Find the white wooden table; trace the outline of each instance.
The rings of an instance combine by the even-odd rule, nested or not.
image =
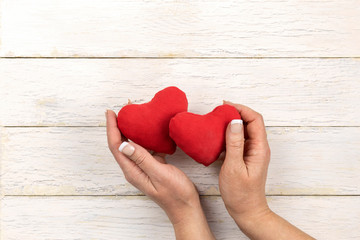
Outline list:
[[[174,239],[174,233],[164,213],[155,204],[126,182],[120,170],[107,149],[104,112],[108,108],[118,111],[128,98],[141,102],[149,101],[154,93],[168,85],[176,85],[186,92],[189,100],[189,111],[205,114],[226,99],[247,105],[262,113],[265,119],[272,154],[266,191],[271,209],[318,239],[360,239],[360,0],[289,1],[281,0],[267,1],[233,0],[224,1],[66,0],[0,0],[0,169],[0,240],[37,239]],[[246,239],[226,212],[218,190],[218,175],[220,163],[205,167],[196,163],[179,150],[168,160],[189,175],[198,188],[211,227],[217,239]]]

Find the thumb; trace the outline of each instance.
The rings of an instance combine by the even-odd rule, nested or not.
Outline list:
[[[233,164],[245,166],[244,159],[243,161],[244,143],[244,134],[243,121],[240,119],[233,119],[228,125],[226,132],[226,152],[224,164]]]
[[[145,149],[139,145],[132,142],[125,142],[125,141],[120,145],[119,150],[121,152],[125,155],[130,159],[135,162],[136,165],[151,178],[155,177],[160,174],[161,174],[161,169],[163,164],[161,163],[157,160]]]

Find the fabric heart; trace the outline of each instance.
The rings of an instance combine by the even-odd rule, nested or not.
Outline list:
[[[211,112],[204,115],[200,115],[187,112],[178,113],[176,116],[171,119],[169,127],[170,136],[182,150],[196,161],[206,166],[207,166],[214,162],[225,149],[225,135],[227,126],[232,119],[241,119],[241,116],[235,107],[228,105],[222,105],[217,107]]]
[[[178,113],[187,111],[188,103],[185,93],[176,87],[168,87],[156,93],[150,102],[142,104],[131,104],[127,105],[120,110],[117,117],[118,127],[123,135],[134,142],[150,150],[161,153],[172,154],[176,151],[176,145],[169,135],[169,125],[170,119]]]

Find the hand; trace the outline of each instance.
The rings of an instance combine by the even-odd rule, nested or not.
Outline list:
[[[220,192],[229,213],[243,232],[252,239],[312,239],[312,238],[283,219],[271,211],[267,204],[265,192],[265,186],[270,158],[270,150],[265,129],[263,118],[260,114],[245,106],[224,101],[224,104],[232,105],[237,108],[244,122],[244,126],[240,121],[232,121],[228,126],[226,132],[226,153],[224,162],[219,175],[219,184]]]
[[[180,170],[174,166],[166,163],[164,154],[155,153],[151,154],[145,149],[139,145],[132,142],[127,142],[120,132],[117,126],[116,114],[112,111],[108,110],[105,114],[107,119],[107,137],[109,147],[114,157],[120,166],[124,174],[127,181],[133,185],[158,204],[167,214],[174,227],[177,239],[214,239],[209,228],[201,206],[198,193],[194,185],[188,177]]]
[[[224,104],[234,105],[240,113],[245,124],[245,133],[242,122],[235,124],[229,123],[226,133],[226,151],[225,160],[221,168],[219,176],[219,188],[226,207],[231,216],[243,216],[247,218],[256,217],[256,215],[266,214],[270,211],[265,196],[265,184],[267,175],[267,171],[270,158],[270,149],[268,143],[264,124],[262,116],[258,113],[245,106],[224,101]]]

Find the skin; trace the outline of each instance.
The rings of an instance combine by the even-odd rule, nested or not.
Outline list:
[[[226,207],[230,215],[235,221],[240,229],[251,239],[273,240],[290,239],[314,239],[291,224],[270,210],[265,195],[265,186],[269,162],[270,162],[270,150],[265,129],[264,121],[262,115],[243,105],[233,103],[224,101],[224,104],[228,104],[236,107],[242,117],[245,125],[239,125],[235,132],[231,131],[231,123],[228,127],[226,133],[226,153],[224,162],[219,175],[219,188]]]
[[[219,189],[227,210],[238,226],[250,239],[274,240],[283,239],[314,239],[270,210],[266,200],[265,187],[268,167],[270,159],[270,150],[267,139],[263,118],[260,114],[245,106],[225,101],[223,103],[235,106],[242,117],[244,125],[240,124],[233,128],[229,125],[226,131],[226,152],[219,176]],[[133,153],[126,155],[119,151],[119,147],[125,139],[121,134],[117,126],[116,115],[113,111],[108,110],[105,114],[107,119],[107,136],[109,148],[120,166],[128,182],[132,184],[159,205],[166,213],[174,228],[176,239],[215,239],[209,227],[199,200],[199,195],[193,183],[182,171],[172,165],[166,163],[165,155],[156,153],[151,154],[145,149],[134,143],[129,143],[134,149]]]
[[[105,114],[107,119],[107,133],[108,145],[114,157],[124,173],[126,180],[141,191],[159,205],[166,213],[174,228],[176,239],[215,239],[208,225],[207,221],[200,203],[199,195],[194,185],[188,177],[180,170],[174,166],[166,163],[165,155],[156,153],[151,154],[141,146],[131,142],[128,144],[132,146],[136,149],[129,157],[118,150],[122,142],[127,140],[121,134],[117,126],[116,114],[112,111],[108,110]]]

